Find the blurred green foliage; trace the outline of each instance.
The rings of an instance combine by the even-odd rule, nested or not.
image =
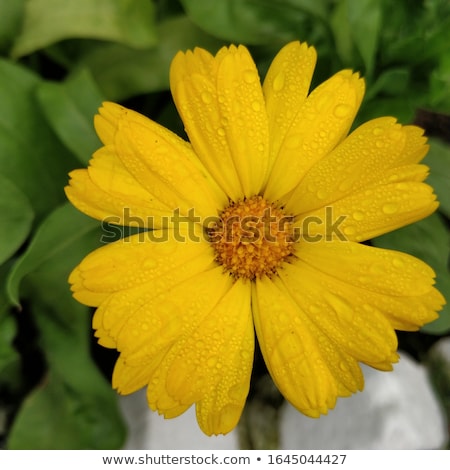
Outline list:
[[[183,132],[168,92],[168,68],[176,51],[201,46],[213,52],[231,42],[249,45],[262,76],[281,45],[295,38],[316,46],[319,57],[314,81],[316,85],[343,67],[359,70],[366,79],[367,93],[357,122],[381,115],[394,115],[405,124],[413,121],[419,108],[447,124],[439,132],[448,142],[433,137],[426,162],[431,168],[430,180],[441,201],[440,211],[428,219],[373,241],[375,245],[407,251],[427,261],[437,272],[437,285],[446,296],[450,293],[449,256],[450,181],[449,117],[450,113],[450,4],[447,0],[314,0],[33,0],[13,0],[0,2],[0,208],[0,412],[7,417],[1,446],[16,449],[95,449],[121,448],[127,432],[110,384],[108,367],[93,359],[90,320],[92,312],[72,299],[67,282],[69,271],[90,251],[100,244],[100,224],[79,213],[65,202],[64,190],[69,170],[84,166],[100,143],[92,127],[92,118],[103,99],[120,101],[179,132]],[[425,327],[426,332],[441,336],[450,330],[450,310],[448,305],[437,321]]]

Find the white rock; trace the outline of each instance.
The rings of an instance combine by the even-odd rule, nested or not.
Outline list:
[[[129,429],[128,439],[123,449],[142,449],[167,450],[171,449],[186,450],[215,450],[231,450],[238,449],[238,439],[236,430],[224,436],[216,436],[208,437],[199,429],[195,415],[195,408],[191,407],[187,412],[176,418],[167,420],[149,409],[146,401],[145,390],[120,398],[120,404]]]
[[[395,365],[393,372],[380,372],[368,367],[363,368],[365,379],[365,391],[348,398],[339,399],[334,410],[319,419],[313,419],[303,416],[287,403],[284,407],[281,416],[281,441],[283,449],[437,449],[444,445],[447,438],[445,417],[430,384],[425,368],[411,359],[407,354],[402,353],[399,363]]]

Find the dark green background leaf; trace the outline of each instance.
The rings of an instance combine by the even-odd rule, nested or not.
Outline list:
[[[146,0],[63,0],[27,0],[22,31],[14,46],[12,53],[14,57],[21,57],[59,41],[70,38],[91,38],[114,41],[126,44],[132,47],[142,48],[149,47],[157,41],[153,31],[154,16],[153,2]]]
[[[0,264],[12,255],[21,245],[29,234],[34,214],[33,210],[29,201],[23,193],[14,183],[0,174]]]
[[[215,51],[222,45],[220,41],[205,33],[184,17],[169,19],[161,23],[158,29],[158,36],[160,40],[157,46],[146,50],[136,50],[117,44],[106,45],[95,48],[83,58],[81,64],[89,69],[103,93],[108,99],[121,100],[143,93],[167,90],[169,86],[169,69],[172,58],[180,50],[184,50],[198,46]]]
[[[34,272],[45,263],[50,263],[52,273],[57,267],[62,270],[74,267],[77,262],[81,261],[82,255],[89,251],[83,244],[86,235],[91,242],[88,247],[98,246],[100,238],[99,228],[99,222],[89,218],[78,211],[71,204],[67,203],[53,211],[39,228],[26,252],[21,256],[10,273],[7,284],[7,292],[12,303],[18,305],[20,296],[19,291],[21,282],[26,275]],[[67,290],[67,275],[64,281],[64,285]],[[82,243],[80,248],[74,249],[79,243]],[[52,288],[50,292],[53,296],[54,292]]]
[[[96,134],[93,125],[93,118],[104,99],[96,84],[88,71],[83,69],[77,71],[63,83],[42,82],[37,91],[37,96],[43,111],[54,131],[65,145],[77,156],[81,163],[86,164],[91,157],[93,152],[100,147],[101,143]]]
[[[423,163],[427,164],[430,168],[430,174],[427,181],[435,190],[440,204],[439,210],[443,212],[446,216],[450,218],[450,145],[434,138],[433,139],[429,139],[430,149]]]
[[[36,221],[40,221],[46,213],[64,200],[63,186],[67,178],[67,173],[77,165],[76,160],[72,155],[55,137],[42,114],[34,96],[35,90],[40,82],[39,78],[29,71],[20,66],[4,60],[0,60],[0,102],[2,106],[2,112],[0,116],[0,173],[11,180],[21,190],[31,203],[36,215]]]
[[[274,42],[280,43],[295,39],[307,40],[307,31],[306,26],[309,20],[314,19],[316,23],[316,27],[320,27],[321,23],[318,18],[325,19],[327,2],[322,0],[311,1],[305,0],[280,0],[276,1],[268,0],[181,0],[190,19],[207,32],[222,39],[236,43],[257,44],[270,44]]]

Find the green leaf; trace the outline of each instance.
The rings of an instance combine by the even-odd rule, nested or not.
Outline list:
[[[0,52],[4,52],[8,51],[19,32],[25,1],[26,0],[16,0],[12,1],[6,1],[0,2],[0,17],[2,20],[0,23]]]
[[[436,274],[436,287],[445,297],[450,291],[450,274],[448,269],[448,265],[450,254],[450,238],[447,226],[438,214],[434,214],[426,219],[376,238],[372,240],[373,245],[379,247],[396,250],[408,253],[424,261],[432,267]],[[448,302],[441,312],[439,318],[433,322],[424,326],[421,330],[428,333],[441,334],[450,331],[450,306]]]
[[[103,377],[91,357],[91,309],[75,301],[72,297],[67,280],[70,272],[86,254],[99,245],[99,222],[88,218],[66,203],[54,211],[40,226],[28,249],[15,265],[8,278],[8,290],[13,300],[17,303],[19,296],[19,286],[22,286],[21,295],[27,298],[27,307],[30,311],[37,329],[41,349],[44,353],[49,370],[48,380],[44,383],[26,399],[12,427],[8,442],[9,449],[107,449],[118,448],[123,444],[125,429],[117,404],[117,397],[110,385]]]
[[[21,245],[24,242],[30,231],[34,213],[30,203],[27,198],[17,186],[7,178],[0,174],[0,264],[10,257]]]
[[[294,39],[304,39],[308,37],[304,24],[312,20],[319,20],[318,25],[326,18],[328,1],[322,0],[317,0],[313,2],[308,0],[281,0],[275,1],[269,0],[181,0],[189,17],[200,27],[212,35],[228,41],[255,45],[260,44],[270,44],[274,42],[282,43]]]
[[[154,8],[153,3],[147,0],[67,0],[63,2],[59,0],[27,0],[22,32],[17,39],[12,52],[14,58],[21,57],[65,39],[74,38],[87,38],[114,41],[138,48],[144,48],[153,45],[156,41],[154,30]]]
[[[384,96],[389,95],[387,96],[397,97],[403,95],[408,94],[411,77],[410,78],[411,73],[409,68],[405,67],[398,68],[394,68],[388,69],[382,72],[371,85],[368,89],[365,96],[365,100],[372,100],[376,95],[380,94]]]
[[[75,389],[62,378],[58,373],[51,371],[44,383],[27,397],[15,420],[11,429],[7,444],[8,449],[17,450],[21,449],[25,450],[114,449],[120,448],[123,443],[125,435],[125,429],[114,402],[113,391],[106,392],[106,385],[99,386],[98,376],[95,382],[96,394],[84,394],[83,390]],[[79,364],[86,373],[86,380],[93,379],[88,369],[81,364]]]
[[[12,315],[0,315],[0,389],[10,388],[14,391],[18,386],[20,381],[21,361],[20,355],[14,347],[13,344],[17,331],[16,323]]]
[[[222,43],[206,34],[193,24],[185,17],[179,17],[166,20],[159,25],[158,32],[159,42],[157,46],[147,50],[137,50],[116,44],[110,44],[97,47],[84,57],[81,65],[90,69],[92,74],[103,93],[109,100],[122,100],[140,94],[169,89],[169,68],[174,55],[179,51],[199,46],[212,50],[217,49]]]
[[[85,165],[95,150],[99,148],[100,142],[94,130],[93,123],[93,118],[104,99],[88,70],[79,70],[62,83],[42,82],[37,91],[37,96],[43,111],[53,129],[61,140],[79,159]]]
[[[423,162],[430,167],[430,175],[428,176],[427,183],[431,185],[435,190],[440,204],[439,210],[445,214],[450,219],[450,145],[435,138],[430,138],[429,141],[430,145],[430,149]]]
[[[20,66],[4,60],[0,60],[0,102],[3,110],[0,116],[0,174],[12,181],[31,203],[36,216],[35,221],[39,222],[46,213],[65,199],[63,187],[67,179],[67,173],[77,165],[77,161],[73,156],[59,141],[49,127],[36,102],[34,92],[40,81],[35,75]]]
[[[16,263],[11,271],[7,281],[7,294],[12,303],[19,306],[19,290],[21,281],[30,273],[34,272],[46,262],[52,262],[52,270],[59,269],[63,271],[68,266],[74,267],[88,251],[88,249],[98,245],[100,236],[99,229],[99,222],[89,218],[78,211],[71,204],[67,203],[52,212],[44,221],[37,231],[27,250]],[[89,242],[87,248],[85,239],[87,235]],[[50,295],[55,294],[51,291]]]
[[[330,26],[333,33],[336,51],[340,58],[342,63],[347,65],[352,64],[352,67],[356,67],[356,63],[354,60],[355,53],[352,35],[350,28],[348,14],[348,0],[344,0],[335,4],[335,8],[330,17]]]
[[[379,0],[347,0],[348,4],[348,8],[349,28],[356,48],[362,56],[366,71],[366,75],[372,75],[374,68],[379,36],[381,28],[382,14],[382,2]]]
[[[432,71],[430,79],[430,88],[429,105],[432,106],[433,110],[438,110],[447,114],[450,114],[450,54],[443,54],[438,66]]]

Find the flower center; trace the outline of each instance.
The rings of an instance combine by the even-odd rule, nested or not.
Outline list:
[[[216,260],[220,264],[236,278],[252,279],[274,275],[281,264],[294,252],[293,227],[293,217],[285,214],[282,209],[268,202],[260,196],[255,196],[231,204],[220,213],[219,219],[210,226],[208,231],[210,241],[215,250]]]

